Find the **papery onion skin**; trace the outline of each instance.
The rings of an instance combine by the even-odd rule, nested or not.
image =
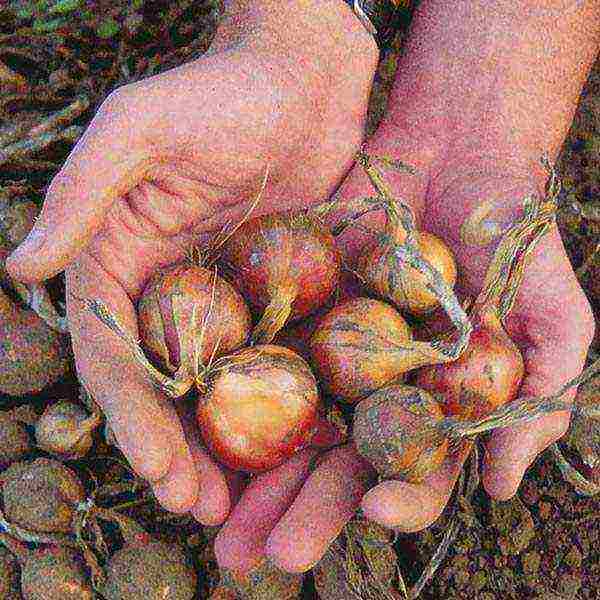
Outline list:
[[[193,340],[198,340],[205,321],[206,326],[197,358],[204,364],[208,362],[217,344],[216,357],[240,348],[249,336],[251,325],[251,316],[245,301],[235,288],[211,270],[193,264],[181,263],[161,270],[154,274],[144,289],[137,306],[139,331],[143,346],[167,371],[176,372],[182,360],[192,363],[194,354]],[[192,313],[195,307],[195,327],[192,323]],[[181,329],[192,328],[187,336]],[[185,364],[193,373],[194,364]],[[214,285],[214,301],[211,306]]]
[[[369,289],[382,298],[393,303],[398,309],[416,316],[423,316],[435,310],[440,304],[436,296],[427,289],[425,276],[416,269],[406,265],[406,271],[396,273],[395,277],[400,283],[393,286],[389,285],[392,280],[390,269],[395,268],[386,258],[391,250],[389,244],[374,240],[364,249],[357,262],[356,270],[365,280]],[[423,258],[439,271],[445,282],[451,287],[455,285],[457,274],[456,264],[452,252],[440,238],[428,232],[421,231],[416,233],[416,239]]]
[[[324,389],[337,399],[349,402],[356,402],[405,372],[402,356],[396,351],[412,340],[412,333],[407,323],[395,309],[384,302],[367,298],[355,298],[333,308],[321,319],[309,342],[312,364]]]
[[[36,423],[35,432],[37,446],[42,450],[52,454],[63,460],[74,460],[84,457],[89,451],[93,444],[92,429],[81,429],[90,418],[82,407],[74,403],[66,401],[60,401],[47,407]]]
[[[468,346],[460,357],[454,362],[424,367],[417,371],[414,378],[415,385],[439,396],[444,414],[462,419],[477,420],[489,414],[499,407],[516,398],[524,375],[524,362],[520,350],[504,330],[497,316],[491,312],[487,312],[477,317]]]
[[[157,541],[152,541],[142,545],[127,544],[110,557],[107,566],[107,578],[102,590],[103,597],[109,600],[190,600],[196,597],[196,573],[187,563],[184,553],[178,546]]]
[[[316,380],[307,362],[298,355],[287,348],[271,345],[259,345],[236,352],[230,357],[226,366],[219,370],[210,382],[208,394],[200,398],[197,413],[198,424],[204,440],[209,448],[219,461],[232,469],[254,473],[262,472],[274,468],[301,449],[309,445],[316,430],[319,404],[319,398]]]
[[[443,413],[438,403],[429,393],[412,386],[397,384],[382,388],[360,402],[355,409],[353,436],[356,449],[365,459],[369,461],[383,478],[396,478],[413,483],[421,482],[425,477],[439,468],[448,453],[448,443],[435,428],[437,422],[443,420]],[[423,439],[411,439],[411,435],[423,432]]]
[[[59,547],[36,549],[23,565],[21,575],[21,588],[24,600],[92,600],[94,596],[91,585],[80,562],[76,558],[75,552],[70,549]]]
[[[72,519],[77,505],[85,500],[85,491],[75,472],[54,459],[39,458],[31,462],[14,462],[3,474],[1,492],[5,515],[8,521],[31,531],[44,532],[58,532],[67,533],[72,531]]]
[[[232,272],[236,284],[255,312],[261,316],[270,304],[277,305],[283,311],[286,304],[289,312],[282,318],[282,322],[265,324],[265,337],[259,342],[270,343],[278,330],[287,322],[308,316],[324,304],[336,288],[339,280],[341,259],[332,233],[315,217],[303,212],[283,212],[253,218],[244,223],[223,247],[222,260]],[[266,315],[267,321],[272,317]]]

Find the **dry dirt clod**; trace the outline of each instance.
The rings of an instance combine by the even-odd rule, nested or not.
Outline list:
[[[24,600],[92,600],[94,596],[90,582],[75,552],[70,549],[59,547],[37,548],[23,564],[21,575],[21,589]]]
[[[102,590],[103,596],[108,600],[191,600],[195,597],[196,583],[196,574],[187,563],[184,553],[178,546],[157,541],[153,541],[144,545],[126,544],[108,560],[106,582]]]
[[[72,519],[78,504],[85,500],[85,491],[76,474],[70,469],[55,459],[38,458],[32,462],[24,462],[14,463],[3,475],[1,493],[6,517],[9,521],[30,531],[54,533],[68,533],[72,531]]]

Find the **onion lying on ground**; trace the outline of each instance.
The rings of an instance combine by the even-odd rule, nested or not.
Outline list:
[[[338,399],[355,402],[412,368],[411,351],[412,334],[408,325],[398,312],[388,304],[377,300],[365,298],[355,298],[333,308],[321,319],[309,342],[312,363],[325,390]]]
[[[127,543],[109,558],[106,569],[106,581],[102,589],[102,595],[108,600],[193,600],[196,592],[196,573],[188,564],[184,553],[177,545],[164,543],[159,541],[144,542],[139,544]]]
[[[448,448],[448,440],[441,436],[435,425],[443,419],[443,413],[438,403],[426,392],[415,387],[397,384],[384,387],[363,400],[357,405],[354,417],[353,439],[357,451],[373,465],[381,476],[388,478],[398,478],[410,482],[418,482],[431,472],[437,470],[446,456]]]
[[[272,345],[258,345],[240,351],[222,360],[207,381],[208,391],[199,401],[197,413],[198,424],[204,440],[210,449],[221,462],[233,469],[254,472],[266,471],[280,464],[299,450],[309,444],[316,430],[319,401],[316,381],[307,363],[298,355],[286,348]]]
[[[74,460],[84,457],[92,446],[93,442],[92,432],[101,422],[100,414],[89,415],[82,407],[69,401],[64,400],[48,406],[38,420],[35,427],[36,445],[42,450],[52,454],[63,460]]]
[[[32,311],[16,306],[0,288],[0,392],[17,396],[40,391],[65,375],[69,367],[67,349],[62,336],[53,330]]]
[[[0,546],[0,600],[21,600],[21,595],[19,589],[19,568],[17,560],[8,550]]]
[[[243,576],[228,569],[220,569],[221,579],[219,587],[211,595],[210,600],[298,600],[301,596],[303,574],[289,573],[280,569],[267,560],[263,560]]]
[[[1,492],[6,518],[12,523],[34,532],[61,532],[66,533],[72,531],[72,519],[78,504],[85,500],[85,492],[81,483],[75,473],[55,459],[38,458],[32,462],[15,462],[2,474],[1,485]]]
[[[91,584],[80,561],[73,550],[63,547],[49,547],[35,549],[24,562],[21,569],[21,589],[24,600],[91,600],[95,597],[93,593]]]
[[[303,212],[286,212],[253,218],[242,224],[227,241],[222,250],[222,261],[232,273],[236,283],[251,306],[261,317],[252,334],[255,343],[270,343],[278,331],[289,321],[308,316],[326,302],[337,286],[340,269],[340,256],[335,244],[335,240],[329,229],[315,217]]]
[[[0,470],[11,463],[19,460],[29,453],[32,448],[29,434],[24,424],[14,419],[8,413],[0,413]]]

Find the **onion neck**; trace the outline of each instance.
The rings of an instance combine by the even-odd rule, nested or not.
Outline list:
[[[277,287],[272,296],[269,304],[265,309],[261,318],[253,330],[251,338],[254,344],[270,344],[278,332],[284,327],[292,312],[292,306],[297,296],[297,285],[289,282],[286,285]]]

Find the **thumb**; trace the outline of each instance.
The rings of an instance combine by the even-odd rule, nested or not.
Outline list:
[[[52,277],[70,264],[101,228],[105,215],[117,197],[125,193],[141,180],[148,167],[149,157],[146,151],[134,115],[135,104],[129,93],[119,90],[108,97],[98,111],[86,131],[70,154],[62,169],[53,179],[48,189],[42,210],[31,232],[18,248],[7,258],[6,267],[11,276],[20,281],[33,282]]]

